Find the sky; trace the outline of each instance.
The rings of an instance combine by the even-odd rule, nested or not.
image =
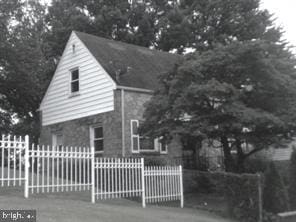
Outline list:
[[[261,7],[269,10],[269,12],[274,14],[274,18],[276,18],[276,19],[275,23],[283,28],[284,34],[284,38],[293,45],[296,46],[296,11],[295,13],[296,7],[296,1],[294,0],[261,0]],[[294,48],[294,52],[296,52],[296,48]]]

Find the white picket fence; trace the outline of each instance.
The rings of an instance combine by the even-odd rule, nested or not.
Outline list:
[[[146,202],[150,203],[180,200],[180,204],[183,209],[184,202],[183,195],[182,170],[182,166],[150,166],[144,168],[145,193],[144,197]]]
[[[60,192],[89,190],[92,185],[91,180],[91,165],[94,155],[90,148],[64,147],[35,146],[33,145],[31,150],[28,153],[29,162],[31,163],[31,174],[29,180],[28,188],[32,193],[47,192]]]
[[[56,192],[83,191],[91,191],[91,200],[94,204],[97,199],[105,199],[135,197],[141,197],[143,208],[148,203],[152,203],[179,200],[182,208],[184,204],[183,195],[182,170],[182,166],[148,167],[144,167],[144,158],[95,158],[94,148],[59,147],[32,145],[29,149],[29,139],[27,135],[24,139],[20,137],[2,136],[0,143],[0,155],[1,153],[0,164],[1,169],[0,180],[3,186],[15,186],[18,182],[20,186],[24,180],[24,197],[29,198],[29,192],[33,193]]]
[[[96,158],[94,166],[95,176],[94,187],[93,196],[97,199],[105,199],[127,197],[132,197],[141,196],[143,191],[142,186],[142,171],[144,164],[144,159],[120,158]]]
[[[1,163],[0,164],[1,169],[0,172],[0,176],[1,186],[14,186],[18,185],[21,186],[26,179],[25,173],[23,172],[25,168],[25,153],[29,146],[29,136],[24,137],[26,138],[13,136],[7,135],[9,136],[2,135],[0,142],[0,159]]]

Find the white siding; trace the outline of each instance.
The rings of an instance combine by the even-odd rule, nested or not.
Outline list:
[[[286,148],[274,149],[273,155],[272,156],[272,160],[277,161],[285,161],[290,160],[293,150],[291,147],[290,148]]]
[[[79,39],[74,32],[72,33],[54,75],[49,87],[39,109],[42,111],[42,126],[61,122],[79,118],[97,114],[114,110],[114,97],[113,93],[115,88],[115,83]],[[79,68],[79,95],[71,97],[69,92],[70,82],[70,70],[77,67]],[[72,53],[72,45],[75,44],[75,54]]]

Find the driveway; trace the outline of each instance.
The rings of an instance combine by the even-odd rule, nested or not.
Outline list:
[[[207,212],[194,209],[185,208],[183,209],[177,207],[159,206],[149,205],[144,210],[141,206],[141,203],[124,199],[120,199],[104,201],[99,201],[95,204],[90,204],[90,194],[87,192],[79,192],[52,194],[51,193],[32,195],[27,199],[23,199],[23,188],[17,188],[9,189],[0,187],[0,209],[37,209],[37,221],[44,222],[97,222],[186,222],[228,222],[232,221]]]

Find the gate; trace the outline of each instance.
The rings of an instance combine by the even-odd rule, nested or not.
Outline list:
[[[24,183],[21,183],[26,180],[26,176],[24,171],[25,167],[25,156],[28,150],[29,144],[29,137],[25,135],[25,138],[21,137],[12,136],[8,135],[9,136],[2,135],[0,142],[0,167],[1,165],[0,178],[1,186],[20,186]]]
[[[13,136],[7,135],[9,136],[2,135],[0,142],[0,167],[1,165],[0,178],[1,186],[21,186],[23,181],[27,180],[26,179],[24,171],[25,167],[25,155],[29,147],[29,138],[27,135],[25,138]]]

